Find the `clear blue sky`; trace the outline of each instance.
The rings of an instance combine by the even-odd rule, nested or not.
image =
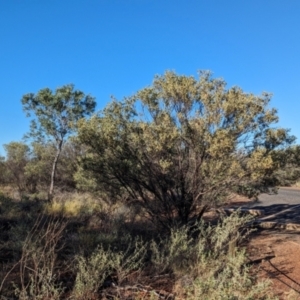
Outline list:
[[[204,69],[213,71],[215,77],[222,77],[228,82],[228,86],[238,85],[246,91],[258,94],[265,90],[274,94],[271,106],[278,108],[280,120],[279,126],[291,129],[291,133],[300,138],[300,100],[300,0],[159,0],[0,0],[0,154],[5,154],[1,145],[13,141],[20,141],[29,128],[29,121],[23,112],[20,100],[24,94],[37,91],[46,87],[53,89],[68,83],[74,83],[75,87],[96,97],[99,109],[103,108],[110,100],[110,95],[114,95],[118,98],[131,95],[136,91],[150,84],[155,74],[161,74],[168,69],[183,74],[196,76],[197,70]]]

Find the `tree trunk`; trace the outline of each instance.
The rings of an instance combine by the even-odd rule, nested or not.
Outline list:
[[[63,140],[59,141],[57,150],[53,163],[51,175],[51,179],[50,186],[48,194],[48,201],[52,201],[53,197],[54,186],[56,170],[57,169],[57,165],[58,161],[62,148]]]

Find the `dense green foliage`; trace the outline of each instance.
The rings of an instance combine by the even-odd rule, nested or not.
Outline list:
[[[67,85],[56,89],[54,93],[48,88],[42,89],[36,94],[30,93],[23,96],[22,101],[24,111],[27,112],[28,117],[33,112],[36,118],[31,121],[31,130],[29,136],[42,141],[48,138],[55,146],[56,152],[53,158],[53,162],[51,174],[49,193],[48,196],[50,200],[53,197],[54,183],[58,160],[61,153],[62,147],[67,136],[74,131],[76,124],[80,119],[93,113],[96,105],[95,99],[89,95],[85,95],[82,91],[74,90],[74,85]]]
[[[282,186],[289,186],[296,183],[300,178],[300,145],[293,145],[293,146],[273,152],[272,158],[276,165],[276,170],[270,175],[269,181],[273,181],[275,185]]]
[[[272,151],[293,141],[285,129],[271,127],[278,119],[276,110],[268,108],[270,95],[255,96],[244,92],[238,87],[227,89],[224,81],[220,79],[213,79],[209,73],[201,73],[198,80],[193,77],[181,76],[168,71],[164,75],[155,77],[153,84],[121,102],[113,101],[101,112],[89,120],[80,120],[78,135],[80,141],[87,146],[87,156],[82,160],[86,178],[94,178],[99,189],[105,189],[112,199],[125,198],[130,202],[140,203],[148,212],[152,219],[168,226],[188,223],[191,218],[199,219],[206,208],[223,203],[233,190],[245,186],[258,186],[264,183],[264,178],[274,171]]]
[[[12,142],[4,146],[6,151],[6,158],[2,158],[0,162],[0,184],[5,185],[17,186],[19,197],[23,198],[25,196],[44,198],[47,197],[47,193],[50,183],[50,175],[52,170],[53,158],[56,152],[56,146],[52,143],[42,143],[34,142],[30,145],[28,145],[23,142]],[[63,144],[61,151],[60,160],[57,165],[56,174],[56,191],[74,191],[76,184],[74,177],[74,175],[79,167],[78,163],[80,155],[82,155],[82,147],[70,139]]]
[[[21,142],[12,142],[3,146],[6,152],[6,159],[5,164],[6,170],[5,174],[6,174],[5,182],[9,183],[10,182],[16,185],[18,189],[20,194],[29,188],[29,190],[34,191],[35,187],[31,188],[29,186],[30,184],[28,176],[26,176],[26,166],[30,159],[30,150],[29,146]]]

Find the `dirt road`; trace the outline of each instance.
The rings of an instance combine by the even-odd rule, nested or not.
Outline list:
[[[261,194],[259,197],[259,201],[255,203],[252,204],[252,206],[268,206],[278,204],[287,204],[291,205],[296,204],[300,204],[300,189],[294,188],[285,188],[285,187],[279,189],[278,194]]]

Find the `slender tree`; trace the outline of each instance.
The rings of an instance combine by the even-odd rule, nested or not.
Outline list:
[[[86,95],[81,91],[74,89],[74,85],[70,84],[56,89],[54,92],[48,88],[42,89],[36,94],[30,93],[23,96],[22,101],[24,111],[25,111],[29,117],[31,113],[34,113],[35,117],[31,122],[31,130],[28,136],[32,137],[38,140],[47,139],[55,143],[56,153],[53,159],[50,184],[48,196],[50,201],[53,197],[54,183],[58,160],[62,150],[63,145],[66,139],[74,130],[77,122],[81,119],[93,113],[96,105],[95,98],[89,95]]]

